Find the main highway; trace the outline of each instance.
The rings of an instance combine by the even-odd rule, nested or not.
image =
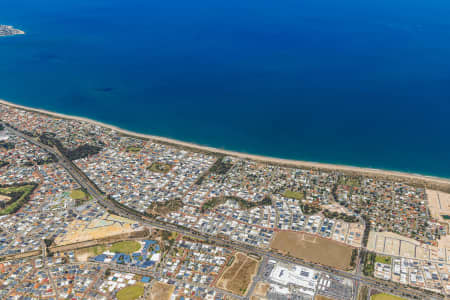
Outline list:
[[[265,249],[242,243],[230,240],[218,238],[214,236],[150,218],[129,208],[119,205],[113,201],[108,199],[104,193],[71,161],[63,155],[56,149],[42,143],[36,139],[24,134],[19,131],[7,126],[7,130],[12,133],[43,149],[56,156],[60,165],[67,171],[80,186],[90,193],[97,202],[102,206],[115,214],[140,222],[142,225],[175,232],[212,243],[218,246],[230,248],[239,251],[256,254],[263,257],[287,263],[303,265],[331,275],[337,275],[352,280],[357,284],[363,284],[375,289],[395,294],[400,296],[405,295],[414,296],[418,299],[444,299],[444,297],[403,286],[393,282],[379,280],[356,273],[348,272],[331,268],[320,264],[308,262],[290,256],[286,256],[268,249]]]

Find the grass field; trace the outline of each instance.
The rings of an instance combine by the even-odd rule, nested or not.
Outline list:
[[[256,273],[258,265],[258,261],[247,256],[241,253],[237,253],[234,260],[232,265],[227,268],[217,283],[218,287],[232,292],[239,295],[245,295],[254,275]]]
[[[91,247],[85,249],[85,251],[93,255],[94,256],[100,255],[101,254],[107,250],[107,247],[103,245],[100,245]]]
[[[335,299],[320,295],[316,295],[314,299],[315,300],[335,300]]]
[[[310,235],[305,233],[285,231],[281,231],[276,234],[271,244],[271,248],[278,250],[283,253],[307,261],[329,266],[343,270],[347,270],[352,269],[350,265],[352,253],[352,247],[330,240],[317,236]]]
[[[30,192],[33,187],[31,184],[29,185],[15,186],[0,188],[0,193],[8,195],[8,194],[15,193],[23,193]]]
[[[136,153],[141,151],[142,149],[143,148],[132,146],[130,146],[126,148],[126,152]]]
[[[15,186],[0,188],[0,194],[10,197],[16,200],[7,206],[0,210],[0,216],[9,214],[17,211],[26,203],[27,197],[31,194],[35,187],[35,184],[26,184],[28,185]]]
[[[372,295],[370,299],[373,300],[407,300],[404,298],[400,297],[384,293],[379,293],[381,294]]]
[[[72,199],[77,200],[87,201],[87,200],[91,199],[91,196],[87,193],[85,192],[81,189],[76,189],[71,191],[70,196]]]
[[[343,177],[339,178],[338,184],[350,186],[355,187],[359,187],[361,186],[361,182],[360,182],[359,178],[348,177],[346,178]]]
[[[382,264],[386,264],[390,265],[392,261],[391,258],[392,257],[377,255],[375,259],[375,262],[382,263]]]
[[[287,190],[283,193],[283,197],[296,199],[298,200],[302,200],[304,197],[304,192],[297,192],[289,190]]]
[[[110,249],[111,252],[120,253],[131,254],[138,251],[141,247],[140,243],[139,243],[135,241],[122,241],[113,244]]]
[[[168,173],[172,167],[171,165],[159,162],[153,162],[152,165],[147,168],[149,170],[153,172],[162,173]]]
[[[140,298],[144,293],[144,285],[141,283],[139,283],[134,285],[128,286],[124,288],[117,292],[116,296],[118,300],[134,300]]]
[[[87,248],[80,249],[75,251],[75,258],[79,261],[86,262],[89,258],[99,255],[108,249],[106,246],[102,245],[97,245],[99,246],[95,246]]]

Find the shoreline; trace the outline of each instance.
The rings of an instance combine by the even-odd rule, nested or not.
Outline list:
[[[221,149],[178,140],[174,139],[147,134],[138,133],[117,127],[117,126],[104,123],[84,117],[74,116],[31,107],[24,106],[0,99],[0,104],[6,105],[20,109],[48,115],[53,117],[83,121],[113,130],[122,134],[151,140],[155,142],[170,144],[175,146],[188,148],[194,151],[199,151],[227,155],[269,164],[300,168],[315,169],[327,171],[339,171],[351,175],[362,175],[392,179],[399,179],[407,182],[411,184],[422,184],[429,188],[437,189],[450,192],[450,178],[439,177],[398,171],[369,168],[346,165],[287,159],[273,157]]]

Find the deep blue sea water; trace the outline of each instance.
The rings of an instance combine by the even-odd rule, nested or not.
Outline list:
[[[166,1],[144,0],[0,0],[0,24],[9,24],[28,32],[23,36],[0,38],[0,97],[20,104],[89,117],[135,131],[164,136],[232,150],[288,158],[390,169],[450,177],[450,0],[381,0],[373,1],[351,0],[230,0]]]

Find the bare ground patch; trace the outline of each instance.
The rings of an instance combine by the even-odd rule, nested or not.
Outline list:
[[[0,194],[0,202],[7,202],[12,198],[10,197],[3,195]]]
[[[267,294],[270,288],[270,284],[263,282],[258,282],[256,285],[254,292],[252,296],[263,297],[265,297]]]
[[[321,264],[344,270],[351,269],[350,265],[352,252],[353,248],[344,244],[318,236],[312,235],[305,233],[286,231],[280,231],[275,236],[271,244],[271,248],[279,251],[284,254],[288,254],[294,257],[307,261]]]
[[[149,300],[169,300],[176,286],[168,284],[160,282],[155,282],[152,286],[151,288]]]
[[[237,253],[233,262],[233,264],[226,269],[219,280],[216,284],[216,286],[222,289],[227,290],[233,293],[240,295],[245,295],[249,286],[251,283],[253,278],[256,273],[259,262],[256,260],[245,255],[241,253]]]

